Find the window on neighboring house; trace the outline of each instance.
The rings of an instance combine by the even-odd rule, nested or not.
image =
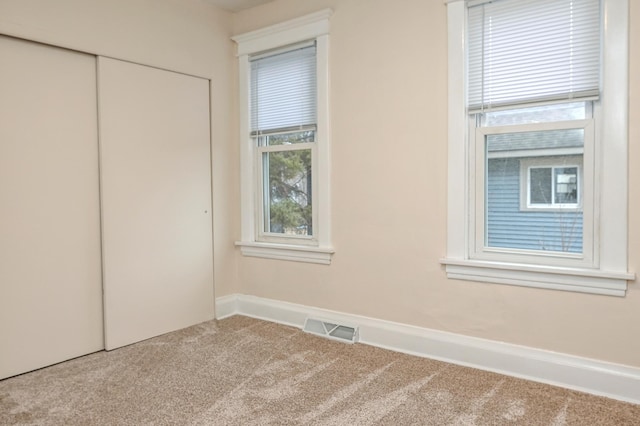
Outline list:
[[[454,278],[588,292],[623,295],[627,280],[634,276],[626,272],[626,215],[612,206],[626,203],[626,173],[615,164],[626,163],[626,146],[627,0],[454,0],[449,3],[450,57],[450,107],[449,194],[456,194],[449,201],[449,246],[447,258],[443,260],[449,276]],[[467,170],[466,174],[451,171],[461,167]],[[610,20],[610,25],[603,26],[603,16]],[[454,189],[467,188],[462,194]]]
[[[524,189],[520,192],[526,196],[526,209],[556,209],[567,210],[571,209],[576,210],[579,206],[580,197],[579,184],[579,166],[575,163],[579,160],[558,159],[558,165],[548,166],[528,166],[524,159],[521,163],[525,176],[524,185]],[[563,165],[562,161],[567,161]]]
[[[329,198],[328,71],[328,36],[330,9],[260,30],[234,37],[238,45],[240,76],[241,122],[240,135],[241,139],[242,241],[238,242],[244,255],[276,259],[329,264],[333,253],[329,240]]]

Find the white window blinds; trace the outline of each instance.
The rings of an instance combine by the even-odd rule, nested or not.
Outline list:
[[[600,0],[495,0],[480,2],[470,2],[468,10],[468,108],[471,113],[492,108],[576,99],[593,99],[599,97],[600,75]]]
[[[251,120],[251,136],[295,130],[315,129],[316,121],[316,49],[315,42],[295,46],[284,51],[265,53],[251,57],[250,98]]]

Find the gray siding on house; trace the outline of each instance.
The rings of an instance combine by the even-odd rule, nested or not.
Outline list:
[[[516,158],[488,159],[487,184],[487,243],[488,247],[554,251],[566,251],[578,253],[582,252],[582,212],[568,211],[520,211],[520,159]]]

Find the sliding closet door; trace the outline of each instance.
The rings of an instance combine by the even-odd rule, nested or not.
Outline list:
[[[98,58],[99,99],[105,307],[105,344],[108,350],[211,319],[214,315],[210,172],[209,113],[209,85],[207,80],[111,59]]]
[[[38,44],[0,36],[0,193],[0,379],[103,349],[103,324],[100,249],[100,228],[95,57]]]

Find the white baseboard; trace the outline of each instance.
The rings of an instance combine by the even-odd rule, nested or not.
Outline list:
[[[241,295],[233,294],[216,298],[215,303],[215,313],[216,319],[223,319],[234,315],[239,314],[237,307],[238,303],[237,302]]]
[[[237,314],[302,328],[307,317],[315,317],[359,326],[360,343],[443,361],[585,392],[628,402],[640,404],[640,368],[632,367],[522,346],[423,328],[371,318],[241,294],[235,294],[216,299],[216,317],[220,319]]]

